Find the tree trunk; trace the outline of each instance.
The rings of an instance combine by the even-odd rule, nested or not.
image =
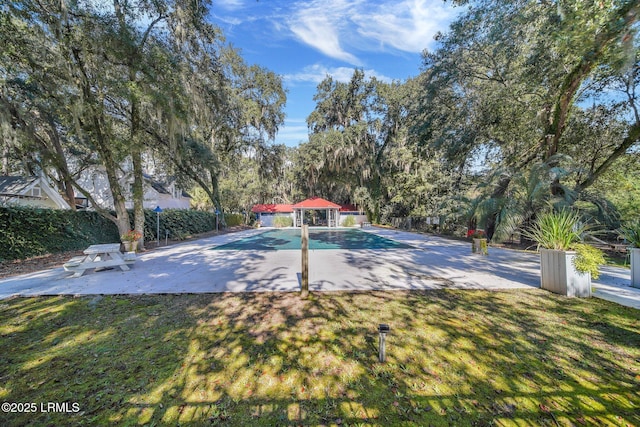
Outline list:
[[[129,231],[130,227],[129,216],[125,205],[125,201],[120,183],[117,176],[118,165],[113,156],[112,148],[112,144],[105,133],[107,129],[105,122],[105,114],[103,110],[103,100],[97,98],[94,92],[92,83],[89,76],[91,75],[86,69],[86,65],[84,61],[79,48],[74,46],[69,46],[69,52],[73,57],[75,66],[78,72],[78,78],[77,82],[82,95],[82,100],[86,105],[85,113],[91,125],[93,137],[97,152],[100,156],[107,175],[108,180],[116,214],[115,218],[110,215],[106,217],[113,220],[117,227],[121,235]],[[77,122],[80,129],[84,128],[83,127],[82,121],[79,117]]]
[[[212,192],[207,192],[210,196],[213,203],[215,209],[221,213],[218,216],[220,225],[224,227],[227,225],[225,221],[221,203],[220,198],[219,190],[218,175],[212,171],[210,172],[211,178],[212,188]]]
[[[145,247],[144,242],[144,228],[145,224],[144,205],[144,180],[142,164],[142,156],[141,145],[139,139],[139,122],[138,101],[134,95],[131,99],[131,122],[130,127],[131,145],[131,154],[133,166],[133,197],[134,219],[134,229],[141,233],[141,237],[138,241],[138,246],[139,250],[144,251]],[[133,85],[135,79],[135,75],[132,71],[130,74],[130,80]]]
[[[100,150],[104,160],[103,160],[113,199],[114,209],[116,213],[116,217],[114,221],[118,229],[120,235],[124,234],[129,231],[131,226],[128,212],[127,211],[125,203],[125,199],[122,193],[122,188],[117,176],[117,165],[113,160],[111,153],[105,150]]]
[[[144,228],[145,224],[144,205],[144,179],[142,167],[142,157],[139,145],[134,142],[133,145],[131,154],[133,163],[133,178],[134,176],[133,191],[134,219],[134,229],[140,232],[142,236],[138,241],[138,247],[141,251],[145,249],[144,244]]]
[[[55,122],[49,117],[48,124],[50,129],[49,134],[52,145],[53,145],[56,156],[54,162],[56,169],[60,176],[60,180],[62,183],[62,188],[63,196],[73,211],[76,209],[75,197],[75,193],[66,157],[59,136]]]
[[[492,199],[499,199],[503,197],[506,193],[508,189],[511,182],[511,177],[506,176],[501,178],[495,190],[492,195]],[[485,232],[489,241],[491,241],[496,229],[497,224],[497,220],[499,212],[493,212],[487,220]]]

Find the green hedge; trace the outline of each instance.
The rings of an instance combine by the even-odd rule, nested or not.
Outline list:
[[[276,216],[273,220],[272,225],[277,228],[288,227],[294,226],[293,225],[293,220],[291,217],[287,216]]]
[[[0,213],[0,260],[22,259],[35,256],[66,251],[83,249],[92,244],[106,243],[119,241],[117,229],[114,223],[100,216],[96,212],[42,209],[23,207],[1,207]]]
[[[356,225],[356,220],[354,216],[350,215],[348,216],[346,216],[341,225],[345,227],[352,227]]]
[[[22,259],[45,254],[83,249],[93,244],[120,242],[118,230],[114,223],[91,211],[54,210],[23,207],[0,207],[0,261],[7,260]],[[166,209],[160,215],[160,238],[164,239],[168,229],[170,238],[181,239],[191,235],[215,230],[215,215],[205,212],[190,210]],[[144,236],[147,241],[156,239],[157,214],[152,210],[145,210],[145,225]],[[130,210],[131,225],[133,229],[133,214]]]
[[[160,239],[166,238],[166,231],[169,231],[169,238],[176,239],[183,239],[191,235],[213,231],[216,227],[216,221],[215,214],[208,212],[193,210],[171,209],[165,209],[160,215]],[[156,240],[157,218],[157,213],[152,210],[145,210],[145,226],[144,235],[146,241]],[[130,216],[133,226],[133,215],[130,211]]]
[[[225,222],[228,227],[238,226],[243,224],[244,222],[244,216],[241,214],[225,214],[224,219],[225,217]]]

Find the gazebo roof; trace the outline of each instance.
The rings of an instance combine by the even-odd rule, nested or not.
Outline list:
[[[293,213],[293,205],[289,204],[257,204],[252,207],[251,211],[255,213]]]
[[[342,206],[318,197],[313,197],[293,205],[293,209],[340,209]]]

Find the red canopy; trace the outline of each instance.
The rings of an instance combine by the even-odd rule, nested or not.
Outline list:
[[[252,207],[251,211],[255,213],[293,213],[293,208],[291,204],[257,204]]]
[[[330,202],[322,198],[317,197],[313,197],[303,201],[292,206],[294,210],[295,209],[340,209],[341,207],[340,205]]]

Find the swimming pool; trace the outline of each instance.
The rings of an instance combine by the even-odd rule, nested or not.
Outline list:
[[[355,229],[309,229],[309,249],[313,250],[334,249],[348,249],[352,250],[363,249],[412,249],[412,246]],[[301,250],[301,229],[275,229],[213,248],[215,250]]]

